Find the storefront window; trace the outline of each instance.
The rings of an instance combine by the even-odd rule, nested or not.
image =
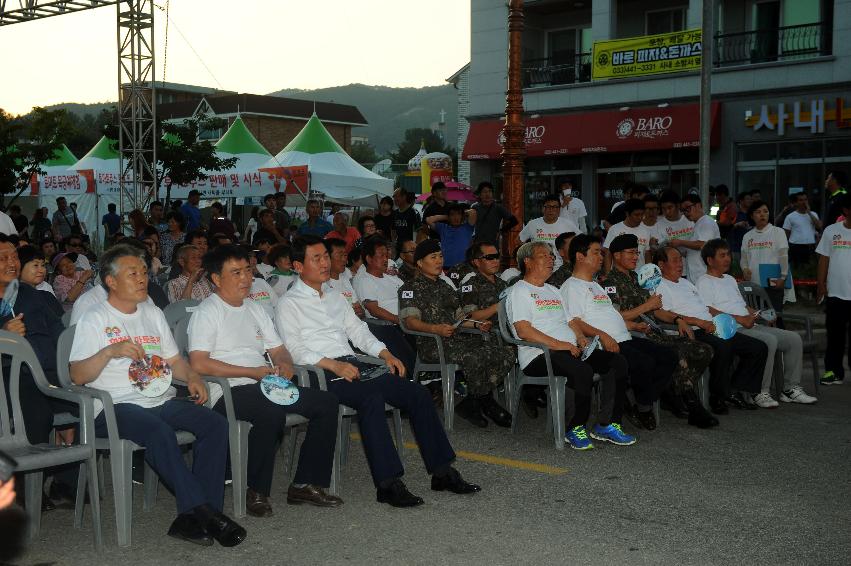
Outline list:
[[[792,159],[815,158],[821,158],[823,153],[823,149],[821,141],[806,140],[802,141],[788,142],[779,144],[779,159]]]
[[[820,214],[823,198],[824,171],[822,163],[785,165],[780,162],[777,171],[777,198],[774,210],[776,214],[785,206],[791,189],[802,189],[807,192],[811,209]]]
[[[738,149],[738,154],[737,161],[768,161],[776,159],[776,143],[767,143],[765,144],[756,144],[740,145]]]
[[[769,169],[747,170],[738,172],[737,181],[737,193],[748,191],[759,191],[759,195],[761,199],[769,204],[769,209],[773,211],[775,184],[775,171],[773,167]]]
[[[690,169],[675,169],[671,171],[670,178],[670,189],[682,196],[686,195],[693,189],[699,187],[698,178],[698,169]]]

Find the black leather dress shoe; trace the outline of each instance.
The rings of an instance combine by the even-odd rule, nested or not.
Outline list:
[[[442,491],[447,490],[457,494],[464,494],[475,493],[481,491],[480,486],[466,482],[461,476],[458,471],[450,467],[447,474],[439,477],[435,475],[432,476],[431,487],[432,491]]]
[[[748,407],[744,400],[738,395],[734,393],[725,398],[725,401],[728,405],[738,409],[747,409]]]
[[[397,479],[386,488],[377,488],[377,502],[386,503],[394,507],[405,508],[418,506],[424,503],[423,499],[410,493],[405,485],[402,481]]]
[[[269,501],[268,497],[262,495],[250,488],[248,488],[246,494],[246,510],[249,516],[261,518],[274,515],[272,507]]]
[[[638,418],[640,421],[643,428],[649,431],[655,430],[657,426],[657,422],[655,418],[654,411],[638,411]]]
[[[186,513],[178,515],[171,525],[168,531],[168,536],[203,546],[209,546],[213,545],[213,539],[210,535],[194,515]]]
[[[300,488],[290,485],[287,494],[287,502],[290,504],[297,504],[306,503],[317,506],[324,507],[337,507],[343,504],[343,499],[329,494],[322,488],[318,486],[306,485]]]
[[[245,540],[247,533],[245,529],[237,523],[225,515],[219,512],[214,512],[211,517],[207,522],[205,526],[206,531],[222,546],[227,547],[233,547],[238,545]]]
[[[729,410],[725,401],[722,397],[710,396],[709,401],[710,408],[713,413],[719,415],[725,415],[729,413]]]
[[[492,395],[489,394],[479,399],[482,413],[493,421],[498,426],[506,428],[511,427],[512,421],[512,415],[505,409],[494,399]]]
[[[756,403],[753,398],[753,394],[748,393],[744,392],[740,392],[738,396],[742,401],[746,410],[756,410],[760,407]]]
[[[467,397],[454,408],[457,415],[475,426],[479,428],[487,428],[488,422],[482,414],[482,409],[477,399],[472,397]]]
[[[636,406],[629,404],[624,409],[623,414],[631,424],[635,427],[639,429],[644,429],[644,423]]]

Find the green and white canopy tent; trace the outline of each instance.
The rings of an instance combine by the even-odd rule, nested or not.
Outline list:
[[[87,185],[87,192],[93,192],[100,195],[113,195],[120,196],[120,162],[118,148],[118,142],[103,136],[91,150],[70,168],[76,171]]]
[[[241,118],[237,117],[225,133],[215,145],[216,152],[219,158],[224,159],[236,157],[237,161],[233,168],[217,171],[207,171],[208,179],[185,185],[172,185],[171,198],[186,198],[191,190],[199,190],[204,198],[209,199],[262,196],[276,191],[274,176],[259,170],[273,157],[251,133]]]
[[[380,197],[393,195],[393,181],[380,176],[365,168],[352,159],[334,139],[314,113],[308,122],[295,138],[271,160],[266,164],[265,168],[272,169],[278,167],[307,166],[310,177],[310,193],[321,193],[328,200],[354,206],[377,206]],[[290,199],[288,205],[296,204]]]

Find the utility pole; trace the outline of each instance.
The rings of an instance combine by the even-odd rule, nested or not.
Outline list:
[[[505,140],[501,152],[503,167],[503,200],[507,208],[522,224],[524,219],[523,209],[524,187],[525,130],[523,122],[522,65],[523,0],[509,0],[508,9],[508,82],[505,123],[503,130]],[[520,225],[514,227],[503,241],[503,255],[510,265],[514,258],[509,254],[517,247]]]
[[[702,48],[700,86],[700,136],[699,159],[699,182],[700,198],[707,211],[711,205],[709,201],[710,174],[711,108],[711,72],[713,67],[714,51],[714,12],[715,0],[703,0],[702,23]]]

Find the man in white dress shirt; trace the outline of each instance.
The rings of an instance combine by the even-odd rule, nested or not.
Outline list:
[[[351,307],[339,293],[322,291],[330,276],[330,258],[323,241],[317,237],[306,235],[295,239],[292,248],[293,265],[300,276],[279,303],[276,318],[284,342],[296,364],[318,366],[324,370],[329,391],[337,396],[340,403],[356,409],[360,431],[379,501],[397,507],[411,507],[423,504],[422,499],[410,493],[401,479],[404,471],[386,421],[385,402],[408,413],[426,469],[432,476],[431,488],[436,491],[450,490],[454,493],[471,493],[481,490],[478,486],[466,482],[452,466],[455,455],[433,405],[430,393],[423,386],[404,379],[404,365],[386,347],[371,334],[367,325],[357,317]],[[384,360],[387,368],[366,363],[356,357],[348,341],[361,351]]]

